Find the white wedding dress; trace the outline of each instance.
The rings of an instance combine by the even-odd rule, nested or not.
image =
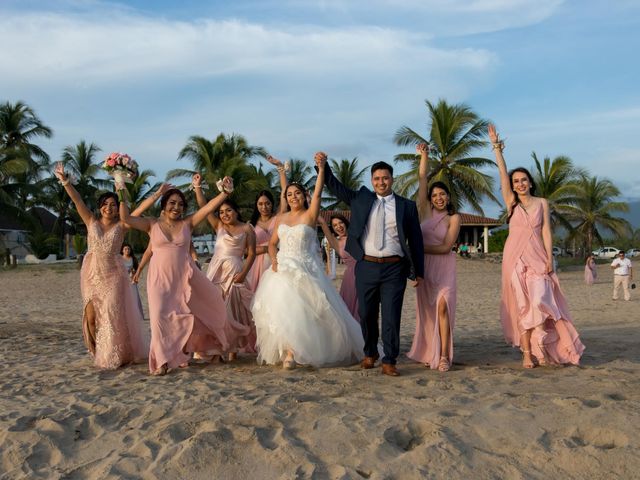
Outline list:
[[[281,224],[278,228],[280,249],[277,255],[278,271],[267,270],[262,276],[252,304],[252,311],[257,333],[258,363],[276,364],[285,358],[287,350],[292,350],[297,363],[318,366],[347,365],[355,363],[362,358],[364,343],[360,325],[351,315],[342,299],[325,274],[318,252],[316,231],[308,225],[302,224],[291,226]]]

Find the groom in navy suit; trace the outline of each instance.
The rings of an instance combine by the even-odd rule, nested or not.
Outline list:
[[[358,192],[347,188],[336,179],[328,165],[325,166],[325,184],[338,199],[351,206],[351,216],[346,245],[346,251],[356,259],[355,275],[361,325],[365,343],[364,348],[365,357],[360,365],[366,369],[373,368],[378,357],[378,313],[381,305],[382,319],[381,323],[384,354],[382,361],[382,373],[393,376],[400,375],[395,365],[399,354],[401,312],[407,278],[413,280],[415,287],[424,277],[424,249],[417,208],[414,202],[393,193],[393,167],[385,162],[377,162],[371,168],[371,181],[374,192],[363,186]],[[322,151],[315,154],[316,165],[326,164],[327,156]]]

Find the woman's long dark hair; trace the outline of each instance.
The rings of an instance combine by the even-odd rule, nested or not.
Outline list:
[[[185,196],[183,192],[177,188],[173,188],[168,190],[163,194],[160,202],[161,210],[164,211],[169,198],[175,194],[179,195],[182,200],[184,205],[183,207],[185,212],[188,204]]]
[[[287,199],[286,201],[287,195],[287,193],[290,187],[295,187],[299,189],[302,193],[304,197],[304,205],[305,209],[308,209],[309,207],[307,199],[307,191],[304,186],[297,182],[293,182],[286,186],[284,195],[284,199],[287,203],[287,211],[291,211],[290,204],[289,206]]]
[[[449,200],[446,206],[447,212],[450,216],[456,214],[455,208],[451,201],[451,195],[449,189],[445,183],[439,181],[435,181],[437,182],[432,183],[428,190],[427,201],[430,202],[433,191],[436,187],[442,189],[446,193],[449,198]]]
[[[271,202],[272,206],[272,216],[275,209],[275,205],[274,198],[272,194],[269,190],[261,190],[257,195],[255,199],[253,210],[250,221],[251,224],[255,227],[257,223],[260,218],[260,213],[257,206],[260,197],[265,196]]]
[[[120,254],[123,255],[125,247],[127,247],[130,249],[132,261],[132,268],[135,272],[138,268],[139,263],[134,253],[133,249],[129,243],[124,242],[121,247]]]
[[[216,215],[219,219],[219,213],[221,208],[225,205],[226,205],[232,208],[235,212],[237,216],[237,221],[239,222],[243,222],[242,216],[240,212],[239,208],[235,201],[229,198],[228,198],[223,201],[223,202],[218,208],[217,212],[216,210]]]
[[[348,229],[350,224],[349,220],[344,216],[341,214],[335,213],[331,215],[329,222],[329,228],[332,234],[337,237],[338,236],[334,229],[332,224],[333,220],[334,219],[338,219],[344,223],[346,228]]]
[[[535,196],[536,185],[530,172],[526,168],[522,167],[518,167],[509,171],[510,186],[513,191],[513,175],[516,173],[523,173],[527,175],[530,185],[530,191],[529,193],[533,196]],[[507,219],[506,223],[508,224],[513,214],[515,209],[521,202],[518,196],[514,190],[514,195],[515,199],[510,208],[510,212]]]

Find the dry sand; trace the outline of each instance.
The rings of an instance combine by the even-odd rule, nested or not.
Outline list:
[[[160,377],[150,377],[144,364],[113,371],[96,371],[81,342],[79,272],[75,267],[26,267],[0,273],[0,353],[2,360],[0,391],[0,479],[26,478],[271,479],[313,478],[378,479],[449,478],[639,478],[640,320],[638,290],[630,302],[611,300],[611,273],[607,266],[599,266],[600,282],[590,288],[583,284],[581,270],[559,273],[578,330],[587,348],[581,367],[521,369],[519,352],[504,344],[498,320],[500,265],[481,260],[458,260],[459,287],[454,369],[442,374],[400,358],[401,377],[391,378],[357,368],[299,369],[290,372],[255,364],[254,358],[244,356],[237,363],[220,366],[195,366]],[[414,293],[407,289],[401,340],[403,353],[410,347],[414,326]]]

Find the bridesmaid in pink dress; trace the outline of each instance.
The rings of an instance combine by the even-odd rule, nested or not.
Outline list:
[[[65,174],[62,163],[57,163],[55,174],[69,195],[87,228],[88,236],[88,251],[84,258],[81,271],[81,291],[83,299],[83,317],[82,322],[84,343],[92,356],[96,367],[104,369],[114,369],[126,364],[144,361],[148,346],[143,329],[143,318],[132,289],[129,273],[121,259],[120,250],[123,243],[126,226],[118,219],[118,198],[114,192],[105,193],[98,199],[99,217],[93,215]],[[152,204],[152,199],[141,205],[134,213],[139,214]]]
[[[421,157],[419,167],[419,186],[417,200],[418,211],[420,216],[424,247],[425,279],[417,286],[416,297],[416,328],[412,345],[407,357],[443,372],[449,371],[453,361],[453,332],[457,300],[456,257],[452,249],[460,230],[460,216],[456,214],[450,199],[449,188],[442,182],[433,182],[427,191],[428,179],[427,171],[429,148],[427,144],[418,144],[417,151]]]
[[[256,239],[256,258],[252,266],[248,276],[248,281],[251,289],[255,292],[258,286],[261,276],[271,267],[271,260],[268,254],[268,244],[275,228],[276,220],[274,198],[271,192],[267,190],[262,190],[257,194],[251,218],[249,223],[254,227]],[[282,193],[286,190],[287,182],[285,172],[285,168],[281,161],[280,161],[270,155],[266,158],[272,165],[276,166],[279,175],[281,191],[280,206],[280,213],[286,212],[286,200],[282,197]]]
[[[238,350],[248,353],[255,353],[256,332],[251,311],[251,303],[253,299],[253,292],[250,288],[246,277],[255,259],[255,246],[256,240],[253,228],[249,224],[242,222],[238,207],[231,199],[225,199],[217,211],[217,216],[209,213],[207,220],[216,232],[216,240],[213,254],[206,275],[209,280],[219,288],[225,303],[228,318],[249,328],[249,332],[246,336],[238,337],[236,341],[228,350],[230,362],[236,358]],[[200,175],[196,174],[192,179],[198,205],[202,207],[206,204],[206,200],[202,192]],[[224,352],[216,351],[208,354],[220,355]]]
[[[248,334],[249,328],[227,318],[225,305],[221,294],[197,267],[190,254],[191,231],[221,204],[233,188],[231,178],[224,177],[224,191],[193,214],[182,218],[187,204],[183,193],[177,189],[170,189],[163,196],[161,202],[162,215],[159,219],[131,217],[126,202],[120,202],[120,216],[129,226],[149,233],[152,255],[147,276],[147,289],[151,327],[151,343],[149,355],[149,369],[152,374],[163,375],[171,368],[188,366],[188,361],[192,352],[213,350],[226,351],[240,337]]]
[[[488,133],[493,146],[500,174],[502,195],[507,208],[509,233],[503,252],[501,319],[505,339],[514,346],[520,347],[523,353],[523,368],[532,368],[537,364],[544,365],[550,362],[558,364],[578,364],[584,347],[572,322],[567,303],[560,287],[558,279],[553,270],[552,237],[547,199],[534,197],[535,187],[531,174],[525,168],[517,168],[508,173],[502,152],[503,146],[494,126],[490,124]]]
[[[593,255],[589,255],[586,260],[584,272],[584,279],[586,284],[590,286],[594,284],[597,278],[597,274],[596,263]]]
[[[318,219],[324,234],[331,247],[337,252],[346,268],[345,269],[340,289],[340,294],[348,309],[352,316],[359,322],[358,306],[355,279],[355,269],[356,261],[345,249],[349,222],[345,217],[339,214],[333,214],[330,219],[330,224],[329,226],[321,215]]]

